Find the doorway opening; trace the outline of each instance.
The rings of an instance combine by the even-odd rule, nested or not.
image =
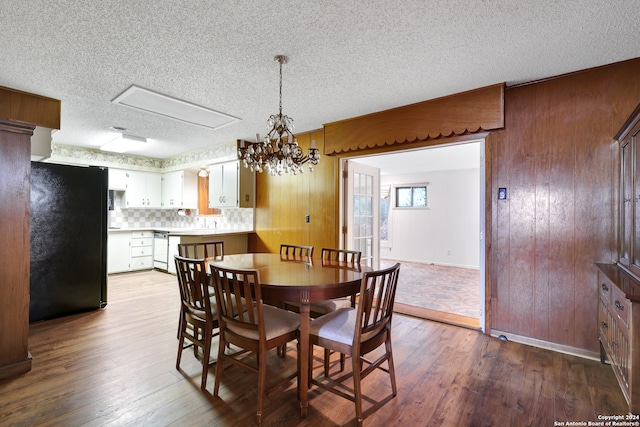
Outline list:
[[[376,204],[371,204],[376,221],[370,221],[372,225],[362,226],[362,218],[355,217],[360,224],[354,222],[354,211],[345,208],[352,199],[358,200],[346,178],[343,184],[343,225],[345,230],[361,230],[369,235],[375,235],[367,227],[379,227],[379,232],[373,241],[372,258],[369,264],[375,268],[387,267],[398,261],[402,264],[395,304],[396,311],[411,315],[470,328],[482,330],[484,325],[485,278],[484,251],[484,200],[485,194],[484,139],[467,142],[343,159],[343,169],[347,171],[346,177],[361,166],[377,171],[378,187],[374,187]],[[352,248],[353,232],[343,234],[345,248]]]

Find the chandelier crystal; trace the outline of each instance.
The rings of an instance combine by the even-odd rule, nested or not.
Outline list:
[[[291,172],[295,175],[304,172],[304,164],[308,163],[309,170],[313,172],[313,167],[320,162],[320,154],[313,141],[307,155],[303,155],[303,151],[299,146],[293,132],[295,128],[293,118],[282,114],[282,65],[288,62],[288,58],[283,55],[274,56],[274,61],[279,63],[279,75],[280,79],[279,94],[280,101],[278,114],[271,115],[267,121],[267,134],[263,141],[260,141],[260,135],[256,134],[256,143],[241,141],[238,150],[238,158],[243,161],[244,166],[252,171],[262,172],[266,170],[272,175],[280,175]]]

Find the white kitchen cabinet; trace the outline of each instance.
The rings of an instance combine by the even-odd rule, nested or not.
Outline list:
[[[133,171],[127,171],[127,187],[125,193],[125,206],[128,208],[161,208],[161,196],[162,178],[161,174],[149,172]]]
[[[153,269],[153,237],[154,239],[153,231],[137,231],[131,233],[130,258],[130,270],[138,270]]]
[[[131,232],[108,232],[107,255],[107,273],[109,274],[129,271],[130,265],[130,250]]]
[[[127,170],[108,168],[108,187],[110,190],[125,191],[127,186]]]
[[[255,179],[255,174],[248,169],[240,166],[238,161],[211,165],[209,168],[209,207],[213,208],[232,207],[254,207]]]
[[[162,174],[162,208],[191,209],[197,209],[198,205],[198,188],[197,173],[189,171],[176,171]]]

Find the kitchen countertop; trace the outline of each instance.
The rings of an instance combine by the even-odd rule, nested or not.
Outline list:
[[[120,232],[143,231],[166,232],[170,235],[179,236],[195,236],[218,235],[250,234],[254,232],[254,230],[243,230],[221,229],[195,228],[179,228],[165,227],[149,228],[147,227],[143,228],[137,227],[139,228],[109,228],[108,232]]]

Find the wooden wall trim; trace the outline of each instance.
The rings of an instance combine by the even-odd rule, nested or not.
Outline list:
[[[53,129],[60,129],[61,101],[43,96],[28,93],[4,87],[0,87],[0,120],[4,120],[21,123],[26,123]]]
[[[504,128],[504,83],[502,83],[449,96],[392,109],[324,125],[325,146],[324,153],[328,155],[392,145],[414,142],[420,140],[435,139]]]

